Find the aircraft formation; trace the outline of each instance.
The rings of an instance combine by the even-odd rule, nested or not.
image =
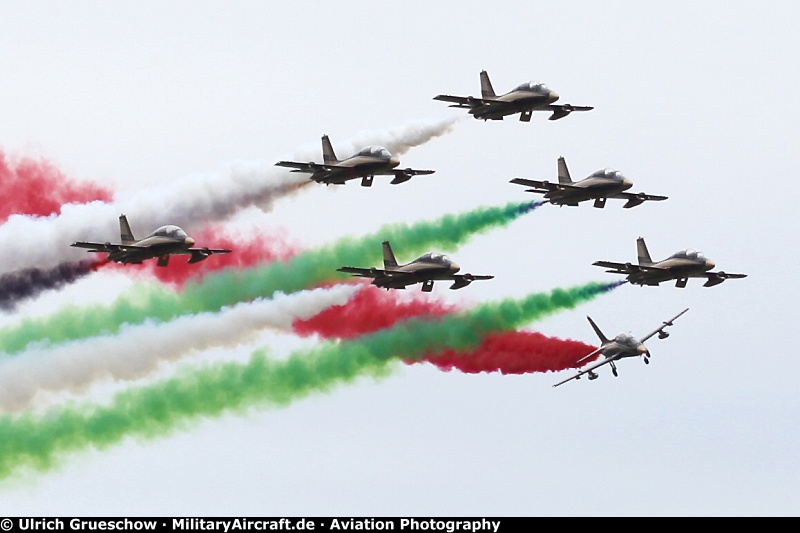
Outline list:
[[[401,184],[415,176],[433,174],[434,170],[400,168],[400,159],[383,146],[367,146],[345,159],[338,159],[328,136],[322,135],[322,162],[278,161],[275,165],[310,175],[309,180],[326,185],[342,185],[351,180],[360,180],[361,186],[371,187],[375,176],[392,176],[390,184]],[[550,112],[549,120],[558,120],[576,111],[590,111],[594,107],[555,103],[561,97],[543,83],[527,82],[498,97],[485,70],[480,75],[481,97],[438,95],[433,100],[449,102],[451,107],[467,110],[474,118],[482,120],[502,120],[507,116],[519,114],[519,121],[529,122],[535,111]],[[577,206],[582,202],[592,201],[595,208],[604,208],[608,199],[626,200],[622,208],[632,208],[645,202],[667,200],[666,196],[630,191],[634,183],[615,169],[598,170],[579,182],[572,180],[564,158],[559,157],[557,183],[516,177],[509,182],[527,187],[526,192],[543,194],[543,202],[559,206]],[[340,266],[337,271],[372,280],[371,284],[389,290],[420,284],[422,292],[432,292],[435,281],[453,281],[449,289],[460,289],[478,280],[491,280],[493,275],[461,274],[459,265],[440,253],[429,252],[406,264],[399,264],[388,240],[383,242],[383,268],[364,266]],[[167,267],[171,255],[189,255],[188,264],[203,261],[212,255],[231,253],[230,249],[194,247],[196,241],[175,225],[162,226],[140,241],[135,239],[125,215],[119,217],[121,243],[116,244],[78,241],[70,245],[98,253],[107,253],[107,261],[137,264],[149,259],[157,259],[157,266]],[[717,285],[728,279],[742,278],[747,275],[713,271],[715,264],[698,251],[684,250],[658,262],[652,261],[643,237],[637,240],[638,263],[597,261],[592,265],[607,268],[606,272],[625,275],[625,281],[632,284],[654,286],[674,279],[678,288],[686,287],[688,278],[706,278],[705,287]],[[588,374],[590,381],[598,377],[594,370],[608,364],[617,377],[616,361],[638,355],[648,364],[650,352],[643,343],[655,335],[665,339],[669,334],[664,330],[689,309],[685,309],[642,338],[623,333],[612,339],[607,339],[592,319],[587,317],[602,345],[578,361],[583,362],[598,356],[603,358],[553,386],[555,387]]]

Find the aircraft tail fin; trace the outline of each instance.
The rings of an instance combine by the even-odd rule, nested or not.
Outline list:
[[[564,157],[559,157],[558,162],[558,175],[559,183],[564,184],[571,184],[573,183],[565,161]]]
[[[124,214],[119,216],[120,234],[122,244],[131,244],[135,242],[135,239],[130,228],[129,224],[125,215]]]
[[[637,243],[638,263],[641,265],[645,265],[652,264],[652,260],[647,248],[645,242],[644,238],[640,237],[637,239]]]
[[[383,241],[383,253],[384,269],[389,270],[395,268],[399,265],[398,264],[394,255],[391,247],[389,241]]]
[[[323,160],[325,164],[334,164],[339,162],[333,150],[332,145],[327,135],[322,135],[322,142]]]
[[[601,341],[602,343],[606,343],[610,341],[607,339],[600,329],[596,324],[591,318],[587,316],[587,318],[590,324]]]
[[[496,96],[495,91],[494,91],[487,72],[485,70],[480,72],[480,77],[482,98],[495,98]]]

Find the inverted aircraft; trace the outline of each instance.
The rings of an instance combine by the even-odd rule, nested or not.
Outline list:
[[[422,282],[422,292],[431,292],[435,281],[440,280],[450,280],[454,281],[450,289],[461,289],[476,280],[486,280],[495,277],[490,275],[456,274],[460,269],[458,265],[442,254],[429,252],[407,264],[399,265],[396,260],[389,241],[383,241],[383,251],[384,269],[352,267],[343,267],[336,270],[349,273],[357,277],[373,278],[372,285],[387,289],[403,289],[407,286]]]
[[[193,248],[195,240],[187,235],[185,231],[176,225],[166,225],[159,228],[143,239],[137,241],[134,237],[129,224],[125,215],[121,215],[119,219],[121,244],[85,242],[75,242],[70,246],[88,249],[89,252],[108,253],[107,260],[119,263],[141,264],[145,260],[158,257],[157,266],[162,267],[167,267],[171,255],[190,255],[188,263],[196,263],[207,259],[210,255],[230,253],[230,249]]]
[[[646,246],[644,239],[640,236],[637,240],[638,264],[597,261],[592,265],[608,268],[607,273],[622,274],[627,275],[627,281],[633,284],[655,286],[659,285],[662,281],[676,280],[676,287],[683,288],[690,277],[707,279],[703,286],[708,287],[720,284],[727,279],[744,278],[747,274],[737,274],[727,273],[723,271],[713,272],[715,263],[704,256],[701,252],[690,249],[680,251],[661,261],[653,262]]]
[[[596,171],[588,177],[577,182],[573,182],[563,157],[558,157],[558,184],[547,181],[539,181],[522,178],[515,178],[509,181],[513,183],[529,187],[526,192],[544,193],[544,198],[554,205],[560,205],[577,206],[580,201],[594,200],[594,208],[604,208],[607,198],[623,199],[627,200],[623,207],[628,208],[634,207],[648,200],[655,201],[666,200],[667,196],[659,196],[642,193],[634,193],[624,192],[632,187],[633,182],[616,170],[608,168]]]
[[[554,385],[556,387],[574,379],[580,379],[583,375],[588,374],[588,380],[594,380],[599,376],[594,371],[601,366],[609,364],[612,370],[612,374],[617,378],[618,374],[615,362],[623,358],[636,357],[642,357],[645,363],[649,364],[650,353],[644,343],[656,334],[661,340],[669,336],[669,332],[665,331],[667,327],[672,325],[675,320],[688,311],[688,307],[669,320],[662,322],[661,326],[639,340],[629,333],[621,333],[612,339],[607,338],[591,318],[587,316],[589,322],[601,341],[600,347],[578,360],[580,362],[587,360],[598,354],[602,355],[603,359],[580,371],[576,374]]]
[[[331,143],[327,135],[323,135],[322,140],[323,163],[284,161],[279,161],[276,166],[293,168],[292,172],[310,173],[310,178],[318,183],[333,184],[344,184],[347,180],[361,179],[361,185],[365,187],[371,187],[375,175],[390,175],[394,176],[390,183],[397,184],[407,181],[413,176],[433,174],[434,170],[418,170],[410,168],[398,169],[400,163],[399,159],[382,146],[367,146],[354,155],[344,160],[339,160],[334,153]]]
[[[532,117],[533,111],[547,111],[552,113],[548,120],[557,120],[566,116],[575,111],[588,111],[594,108],[589,106],[577,106],[569,104],[554,104],[561,97],[544,84],[533,81],[521,84],[511,91],[500,96],[496,95],[489,78],[488,74],[485,70],[480,72],[481,97],[466,96],[438,95],[433,99],[452,103],[449,107],[469,109],[468,113],[472,115],[477,119],[490,120],[501,120],[506,116],[519,113],[521,122],[529,122]]]

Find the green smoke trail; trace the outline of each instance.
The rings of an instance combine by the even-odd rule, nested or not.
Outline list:
[[[267,298],[277,291],[288,293],[348,277],[335,270],[344,265],[372,265],[380,263],[382,256],[381,241],[390,240],[404,255],[422,254],[432,246],[450,248],[460,245],[473,235],[507,224],[541,204],[527,202],[510,204],[500,207],[486,207],[455,215],[447,215],[436,220],[407,224],[387,225],[370,235],[359,238],[344,238],[332,244],[302,253],[287,261],[240,270],[225,270],[208,275],[198,282],[189,282],[179,294],[158,285],[140,285],[111,304],[87,306],[70,305],[45,318],[27,318],[16,326],[0,329],[0,350],[10,354],[22,351],[30,342],[41,341],[56,343],[99,335],[116,333],[123,324],[138,324],[146,320],[167,321],[182,315],[216,311],[225,306],[259,297]]]
[[[581,286],[530,295],[520,300],[510,299],[479,305],[468,311],[440,317],[434,320],[413,319],[349,342],[322,344],[312,349],[294,352],[285,360],[270,360],[263,351],[255,352],[248,363],[223,363],[193,371],[185,370],[173,378],[142,388],[126,390],[116,395],[109,406],[86,406],[55,410],[43,415],[0,416],[0,478],[6,478],[17,469],[26,466],[41,470],[53,468],[64,453],[92,446],[103,448],[130,436],[150,438],[165,435],[203,417],[217,417],[228,411],[239,412],[258,405],[284,406],[315,392],[328,392],[336,385],[352,381],[360,376],[386,377],[394,367],[388,363],[398,358],[420,358],[432,351],[446,349],[464,350],[475,348],[490,332],[512,329],[561,310],[575,307],[618,285],[592,283]]]

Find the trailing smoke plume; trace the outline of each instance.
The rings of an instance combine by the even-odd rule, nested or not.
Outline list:
[[[6,477],[22,466],[44,469],[52,468],[64,453],[92,446],[102,448],[118,442],[127,436],[158,437],[185,428],[188,422],[266,404],[285,406],[314,392],[327,392],[337,385],[365,375],[384,376],[390,369],[388,363],[396,359],[418,359],[433,351],[474,349],[490,333],[517,328],[523,324],[581,304],[611,289],[613,285],[591,283],[581,286],[530,295],[520,300],[509,299],[480,305],[467,312],[446,315],[434,320],[411,319],[395,326],[349,342],[325,343],[311,349],[298,351],[283,360],[270,360],[262,350],[254,353],[248,363],[224,363],[189,372],[152,385],[118,393],[107,406],[83,406],[55,409],[42,416],[33,414],[0,417],[0,477]]]
[[[399,321],[414,317],[443,315],[455,311],[455,306],[436,301],[417,293],[399,294],[395,291],[389,292],[367,284],[352,298],[345,304],[332,306],[310,318],[296,320],[293,324],[293,329],[298,335],[307,336],[315,334],[327,339],[348,339],[390,327]]]
[[[118,216],[125,213],[135,233],[148,232],[163,224],[177,224],[188,230],[211,221],[223,220],[244,207],[255,206],[268,211],[274,201],[313,184],[305,174],[294,173],[271,162],[257,163],[240,162],[231,165],[227,173],[190,177],[128,193],[116,194],[113,203],[95,202],[81,205],[69,204],[62,206],[60,215],[47,218],[12,216],[0,229],[0,249],[9,250],[13,249],[15,253],[0,255],[0,273],[18,270],[29,267],[50,267],[60,262],[80,259],[81,252],[66,245],[77,240],[104,242],[115,241],[119,237]],[[414,123],[384,131],[374,131],[358,136],[367,144],[382,144],[392,151],[399,153],[449,131],[455,120],[446,120],[426,124]],[[314,161],[322,158],[318,147],[286,156],[298,161]],[[26,239],[20,242],[19,235],[25,235]]]
[[[431,222],[418,222],[414,224],[396,224],[384,226],[375,233],[361,238],[344,238],[332,244],[298,254],[286,261],[242,270],[225,270],[207,275],[202,281],[187,283],[179,293],[160,286],[140,286],[108,305],[68,306],[47,317],[25,320],[19,325],[0,329],[0,350],[10,353],[22,351],[30,342],[41,341],[56,343],[118,331],[123,324],[136,324],[148,319],[166,321],[188,314],[218,310],[225,306],[257,298],[269,298],[275,291],[292,292],[350,278],[335,270],[342,265],[376,264],[382,259],[380,241],[389,239],[407,254],[422,253],[434,245],[451,249],[461,244],[473,235],[506,225],[531,209],[529,203],[513,203],[502,207],[483,207],[457,215],[447,215]]]
[[[596,348],[579,341],[558,339],[535,332],[522,332],[512,331],[489,334],[474,350],[458,351],[450,349],[428,354],[418,361],[408,362],[428,362],[443,370],[457,370],[465,373],[498,372],[505,374],[522,374],[535,372],[558,371],[579,366],[578,360]]]
[[[293,320],[307,318],[332,305],[342,305],[359,289],[355,286],[340,285],[329,288],[298,292],[288,296],[279,293],[272,299],[239,304],[218,313],[206,313],[180,318],[168,324],[147,322],[141,325],[122,328],[119,334],[66,343],[52,349],[32,349],[15,358],[0,361],[0,410],[13,411],[28,408],[39,392],[56,392],[61,391],[80,392],[98,381],[109,379],[124,381],[142,378],[157,370],[161,365],[212,347],[236,346],[255,339],[262,329],[271,327],[288,330]]]
[[[206,274],[228,268],[242,269],[280,260],[284,261],[297,254],[300,249],[299,246],[288,243],[284,237],[273,232],[267,233],[259,231],[252,237],[230,235],[227,230],[217,226],[210,226],[193,235],[199,243],[207,243],[211,247],[233,249],[234,253],[217,255],[199,263],[189,264],[186,259],[174,258],[167,268],[158,267],[154,261],[147,261],[139,265],[127,264],[119,266],[127,272],[150,272],[160,281],[181,287],[188,281],[202,279]]]
[[[96,270],[107,262],[103,260],[87,259],[82,261],[61,263],[52,268],[29,268],[16,272],[10,272],[0,276],[0,309],[8,311],[14,309],[20,302],[37,296],[44,291],[60,288],[79,279]]]
[[[62,204],[73,203],[84,203],[96,200],[109,201],[112,196],[110,192],[97,185],[89,183],[83,184],[72,181],[50,164],[44,161],[27,158],[11,160],[4,153],[0,152],[0,215],[0,222],[5,221],[11,214],[46,216],[60,212]]]

